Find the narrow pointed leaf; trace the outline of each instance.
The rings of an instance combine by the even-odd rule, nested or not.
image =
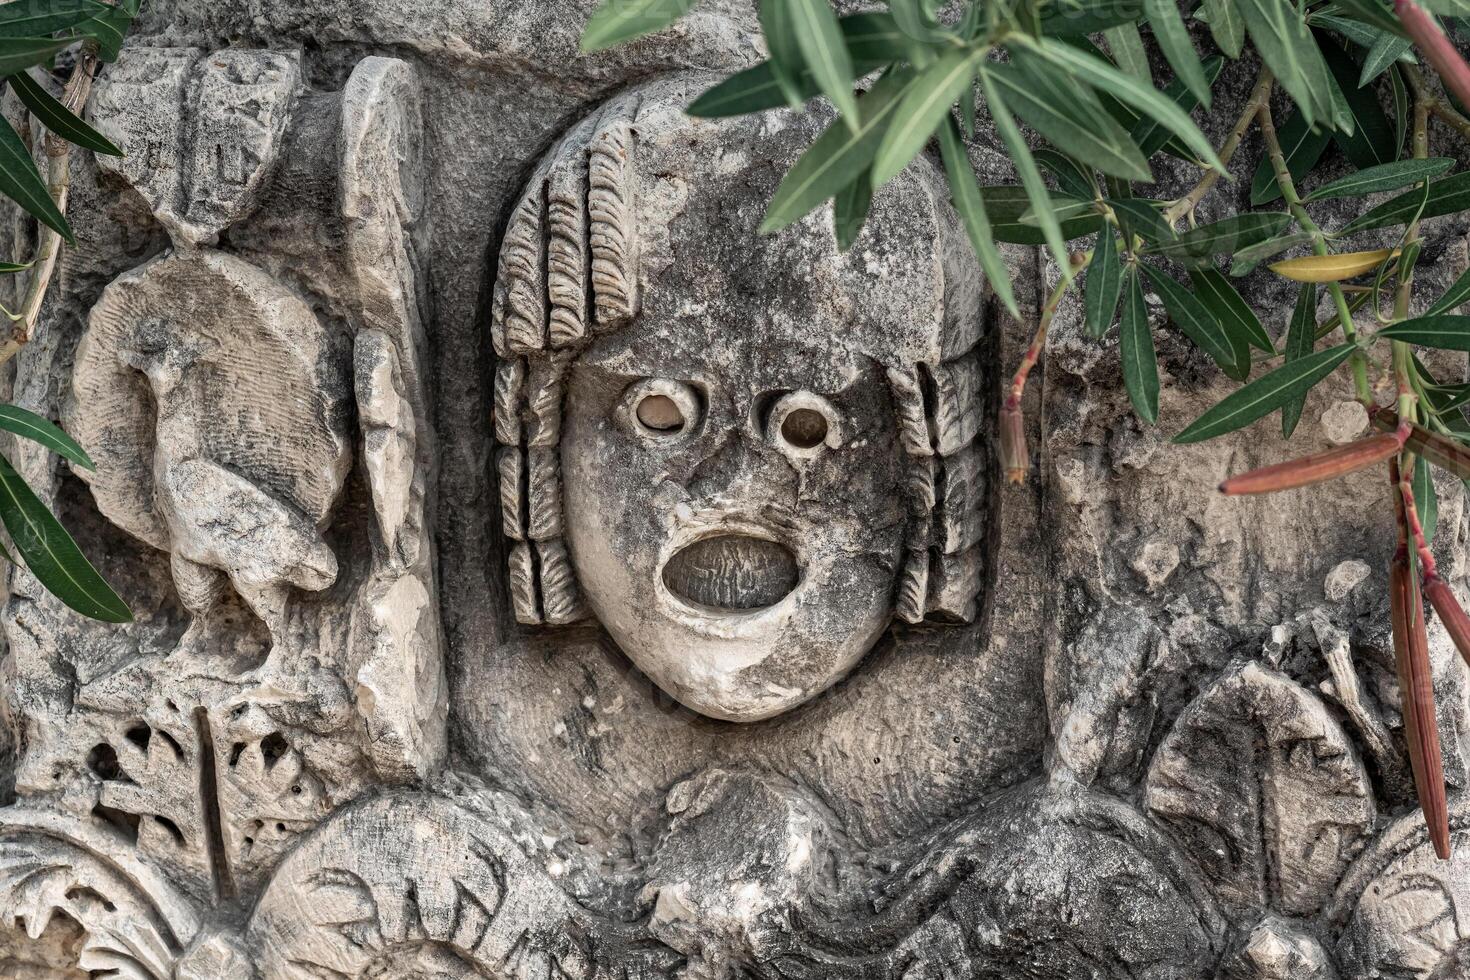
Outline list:
[[[1152,182],[1153,177],[1146,160],[1125,129],[1106,113],[1091,90],[1066,77],[1051,63],[1018,49],[1011,64],[988,66],[986,70],[1013,111],[1058,149],[1105,173],[1131,180]]]
[[[1435,379],[1433,374],[1415,352],[1412,358],[1415,369],[1419,376],[1426,384],[1426,399],[1441,423],[1453,433],[1454,437],[1470,442],[1470,420],[1467,420],[1462,410],[1453,403],[1458,401],[1453,393],[1445,390]]]
[[[783,179],[769,203],[761,229],[763,233],[778,230],[798,220],[846,187],[871,165],[884,131],[892,119],[900,97],[913,75],[900,69],[884,76],[859,101],[860,124],[856,133],[839,121],[830,126],[797,161]]]
[[[773,62],[767,61],[733,75],[705,91],[686,109],[690,115],[702,118],[728,117],[775,108],[788,104]],[[910,42],[887,14],[863,13],[842,18],[839,23],[856,74],[862,74],[907,57]],[[808,67],[803,64],[795,83],[797,99],[804,101],[818,94],[819,88]]]
[[[604,0],[603,4],[595,11],[584,29],[580,43],[582,52],[591,52],[606,49],[631,39],[659,31],[667,27],[693,7],[695,0]]]
[[[60,103],[26,73],[22,71],[10,76],[8,80],[19,98],[46,127],[51,132],[75,145],[108,155],[121,156],[124,152]]]
[[[1318,295],[1315,285],[1305,283],[1300,290],[1289,325],[1284,349],[1286,365],[1311,356],[1315,343]],[[1282,404],[1282,432],[1284,438],[1290,438],[1305,406],[1306,390]]]
[[[106,6],[93,0],[12,0],[0,6],[0,37],[36,39],[82,24],[104,12]]]
[[[95,465],[83,448],[62,430],[47,419],[14,405],[0,405],[0,429],[33,441],[62,456],[83,469],[94,470]]]
[[[1305,197],[1304,201],[1308,202],[1347,197],[1359,197],[1398,189],[1442,174],[1456,163],[1452,158],[1434,158],[1402,160],[1363,169],[1322,186]]]
[[[1073,158],[1047,147],[1034,151],[1033,155],[1037,162],[1055,177],[1061,190],[1067,195],[1081,199],[1093,199],[1098,191],[1082,168]]]
[[[1144,84],[1152,85],[1152,79],[1147,52],[1138,28],[1135,24],[1129,23],[1110,28],[1103,32],[1114,63],[1123,71]]]
[[[1125,24],[1134,23],[1142,17],[1142,0],[1064,0],[1047,6],[1042,12],[1041,25],[1043,33],[1054,36],[1075,37],[1102,32],[1110,28]],[[983,9],[984,4],[974,4],[971,9]]]
[[[1385,36],[1385,32],[1360,22],[1328,14],[1320,14],[1312,13],[1308,19],[1310,25],[1319,28],[1326,28],[1335,32],[1363,48],[1371,49],[1378,40]]]
[[[834,234],[840,251],[845,252],[853,245],[867,220],[872,197],[872,184],[870,172],[864,171],[850,185],[835,196],[833,208]]]
[[[1391,8],[1381,0],[1337,0],[1336,4],[1343,13],[1355,19],[1384,31],[1401,36],[1406,36],[1403,28],[1396,18]]]
[[[72,538],[5,459],[0,456],[0,517],[30,571],[46,589],[71,608],[91,618],[114,623],[129,622],[132,617],[126,606],[83,555]]]
[[[1408,223],[1417,215],[1425,219],[1470,209],[1470,169],[1432,182],[1428,186],[1427,196],[1418,189],[1408,191],[1372,209],[1349,223],[1337,234],[1347,235],[1362,231]],[[1424,207],[1420,212],[1421,201]]]
[[[1243,49],[1245,34],[1245,25],[1234,0],[1204,0],[1204,10],[1206,11],[1212,36],[1222,52],[1232,60],[1239,58]]]
[[[1441,314],[1402,321],[1384,328],[1378,332],[1378,336],[1421,346],[1447,350],[1470,351],[1470,316]]]
[[[1426,311],[1426,315],[1431,316],[1451,312],[1460,307],[1470,300],[1470,269],[1467,269],[1445,293]]]
[[[1151,246],[1149,250],[1188,265],[1199,264],[1216,255],[1231,255],[1277,236],[1291,223],[1290,215],[1276,213],[1246,212],[1194,228],[1170,241]]]
[[[1397,149],[1393,143],[1393,125],[1382,108],[1376,90],[1358,86],[1359,67],[1336,42],[1322,35],[1320,48],[1352,120],[1351,129],[1341,127],[1333,133],[1333,139],[1356,167],[1363,168],[1389,163],[1397,159]]]
[[[1288,279],[1304,283],[1326,283],[1339,282],[1365,274],[1376,269],[1397,254],[1395,250],[1382,249],[1369,251],[1307,256],[1281,261],[1270,266],[1272,271]]]
[[[1331,132],[1324,126],[1313,132],[1300,112],[1293,112],[1281,127],[1278,134],[1287,168],[1295,185],[1299,184],[1316,165],[1331,140]],[[1251,204],[1257,206],[1268,204],[1280,198],[1281,192],[1272,162],[1264,150],[1252,179]]]
[[[0,193],[14,201],[28,213],[63,236],[69,242],[73,241],[71,228],[51,196],[30,154],[8,121],[0,120]]]
[[[1060,268],[1069,269],[1070,263],[1062,230],[1051,206],[1051,196],[1007,105],[988,71],[981,71],[980,76],[993,123],[1007,148],[1022,184],[1031,203],[1043,238]]]
[[[874,160],[874,182],[879,186],[897,175],[923,147],[950,111],[957,98],[972,86],[975,70],[981,59],[980,53],[962,48],[955,48],[938,59],[916,77],[898,105]]]
[[[927,42],[943,42],[951,36],[939,26],[925,0],[890,0],[889,7],[899,28],[907,35],[916,40]]]
[[[1140,236],[1150,243],[1164,243],[1174,239],[1174,233],[1155,206],[1147,201],[1136,199],[1115,200],[1110,198],[1104,202],[1114,210],[1116,216],[1122,226],[1133,235]]]
[[[1191,281],[1198,297],[1219,323],[1238,351],[1243,344],[1248,351],[1243,359],[1249,369],[1249,348],[1254,347],[1271,354],[1276,353],[1274,344],[1255,313],[1225,277],[1213,267],[1205,266],[1190,270]]]
[[[1177,141],[1166,127],[1151,117],[1144,116],[1131,124],[1130,137],[1145,159]],[[1177,105],[1183,112],[1188,113],[1198,106],[1199,100],[1181,80],[1173,79],[1163,90],[1163,94]],[[1223,67],[1224,60],[1216,55],[1204,62],[1203,69],[1208,84],[1213,85]]]
[[[1096,339],[1104,336],[1114,321],[1123,289],[1123,273],[1115,236],[1111,228],[1105,228],[1099,235],[1086,275],[1084,298],[1085,323],[1088,335]]]
[[[1039,225],[1035,223],[1034,210],[1026,188],[1016,185],[991,185],[981,189],[996,240],[1001,242],[1029,245],[1045,245],[1046,241]],[[1092,215],[1061,222],[1060,229],[1064,238],[1070,240],[1098,232],[1103,222],[1101,214]],[[1070,203],[1073,199],[1052,195],[1053,213]]]
[[[1240,388],[1204,413],[1174,439],[1176,443],[1191,443],[1206,440],[1241,428],[1279,408],[1295,397],[1303,395],[1345,361],[1357,349],[1355,344],[1342,344],[1283,365]]]
[[[1412,41],[1382,32],[1368,52],[1359,75],[1359,87],[1365,87],[1385,72],[1392,64],[1407,56],[1412,59]]]
[[[1432,542],[1437,525],[1438,502],[1429,463],[1420,455],[1415,460],[1415,466],[1412,481],[1413,496],[1425,539]]]
[[[118,58],[126,35],[133,20],[139,13],[142,0],[115,0],[104,12],[78,25],[75,30],[77,34],[93,38],[98,44],[100,59],[104,62],[113,62]],[[666,4],[673,0],[637,0],[638,3]],[[610,0],[603,9],[618,4],[622,0]],[[668,19],[669,23],[678,18],[676,14]],[[662,27],[651,27],[651,31]]]
[[[1170,276],[1147,265],[1140,264],[1174,324],[1215,362],[1228,376],[1241,382],[1248,376],[1250,363],[1249,346],[1244,343],[1235,344],[1203,303]]]
[[[1151,425],[1157,421],[1159,386],[1156,353],[1150,328],[1148,313],[1137,270],[1131,268],[1126,275],[1127,280],[1120,324],[1120,348],[1125,386],[1135,412],[1142,421]]]
[[[853,128],[858,125],[856,98],[853,91],[854,67],[836,15],[827,0],[789,0],[790,12],[798,44],[806,65],[822,91]]]
[[[1404,79],[1402,69],[1396,65],[1387,72],[1391,84],[1390,88],[1394,106],[1395,137],[1393,147],[1396,158],[1402,155],[1408,130],[1410,112],[1409,95]]]
[[[1306,232],[1294,232],[1267,240],[1259,244],[1242,249],[1235,253],[1230,270],[1230,276],[1237,278],[1247,275],[1257,267],[1259,263],[1280,253],[1312,242],[1313,236]]]
[[[1289,0],[1237,0],[1237,4],[1257,51],[1276,76],[1281,86],[1292,96],[1309,125],[1319,123],[1330,124],[1336,115],[1328,87],[1333,84],[1332,77],[1313,36],[1301,14]]]
[[[812,79],[812,85],[820,92],[820,87],[804,60],[792,14],[792,8],[788,0],[758,0],[758,22],[770,56],[769,62],[778,87],[787,105],[794,108],[803,102],[803,91],[798,79],[804,75]]]
[[[0,37],[0,76],[10,75],[28,68],[43,64],[54,55],[74,42],[68,39]]]
[[[1156,39],[1169,64],[1195,97],[1208,109],[1210,103],[1210,86],[1179,9],[1177,0],[1144,0],[1145,10]]]
[[[1058,195],[1051,195],[1050,199],[1051,205],[1050,212],[1059,223],[1073,221],[1097,212],[1097,203],[1092,200],[1077,200]],[[1036,211],[1029,210],[1020,218],[1023,223],[1040,227],[1042,219]]]
[[[970,161],[953,122],[949,120],[940,130],[941,154],[953,200],[981,266],[993,290],[1012,316],[1019,319],[1020,315],[1008,271],[996,245],[985,203]]]
[[[1153,117],[1170,130],[1209,167],[1224,170],[1213,146],[1184,110],[1157,90],[1118,70],[1111,65],[1072,46],[1052,39],[1044,38],[1038,42],[1039,49],[1050,59],[1076,74],[1088,84],[1135,108],[1143,115]]]

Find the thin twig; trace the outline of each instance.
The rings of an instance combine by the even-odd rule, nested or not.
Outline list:
[[[1470,66],[1435,21],[1413,0],[1394,0],[1395,13],[1407,32],[1425,58],[1435,70],[1448,90],[1454,93],[1463,105],[1470,106]]]
[[[1314,252],[1321,257],[1329,254],[1324,234],[1306,210],[1296,189],[1282,149],[1268,100],[1260,106],[1258,113],[1260,126],[1283,198],[1302,229],[1311,235]],[[1350,344],[1356,341],[1356,333],[1351,310],[1340,284],[1335,282],[1328,285],[1345,338]],[[1367,378],[1366,363],[1361,351],[1355,351],[1350,360],[1357,399],[1368,409],[1375,407]]]
[[[1006,400],[1003,405],[1004,409],[1014,410],[1019,408],[1029,374],[1039,360],[1049,327],[1054,318],[1063,297],[1075,279],[1075,274],[1084,265],[1074,257],[1071,263],[1073,275],[1064,277],[1052,291],[1041,313],[1038,327],[1013,377]]]
[[[1250,126],[1259,114],[1261,106],[1268,103],[1275,80],[1269,69],[1262,68],[1248,100],[1229,135],[1216,154],[1224,166],[1228,166]],[[1185,216],[1191,214],[1218,181],[1223,173],[1222,169],[1210,169],[1187,194],[1173,203],[1163,214],[1164,219],[1171,227]]]
[[[42,224],[39,229],[39,238],[27,290],[9,335],[0,346],[0,365],[15,356],[32,338],[47,291],[54,274],[62,243],[61,234]],[[70,144],[56,134],[47,132],[43,144],[45,153],[48,191],[58,210],[65,215],[70,187]],[[83,48],[63,92],[61,103],[70,112],[79,116],[89,96],[98,63],[97,45],[89,42]]]

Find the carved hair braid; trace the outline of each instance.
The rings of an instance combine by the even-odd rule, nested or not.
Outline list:
[[[898,413],[900,440],[911,462],[908,484],[911,518],[904,563],[899,580],[896,615],[906,622],[917,623],[930,616],[968,622],[975,618],[981,589],[984,476],[982,452],[975,442],[980,420],[981,377],[974,349],[934,367],[922,364],[887,370]]]
[[[517,621],[527,624],[566,624],[586,616],[563,539],[559,444],[563,393],[568,366],[593,335],[624,326],[636,312],[635,246],[629,157],[632,140],[630,116],[637,108],[624,100],[569,135],[541,166],[515,209],[502,245],[492,307],[492,337],[498,360],[495,385],[495,423],[503,531],[514,543],[509,559],[512,600]]]

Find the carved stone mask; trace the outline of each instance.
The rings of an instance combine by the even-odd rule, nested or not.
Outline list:
[[[515,612],[522,623],[557,625],[594,613],[630,659],[680,703],[712,717],[744,722],[770,717],[803,703],[838,680],[871,648],[893,618],[970,620],[981,588],[985,455],[977,444],[981,381],[973,349],[980,332],[981,292],[962,233],[930,163],[921,160],[875,198],[869,225],[850,252],[838,253],[826,208],[774,236],[756,233],[775,184],[821,127],[815,116],[706,123],[681,111],[706,79],[661,81],[618,98],[562,140],[533,177],[505,232],[495,293],[498,464]]]

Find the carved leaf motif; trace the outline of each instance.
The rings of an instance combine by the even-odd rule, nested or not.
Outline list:
[[[162,930],[155,910],[137,898],[134,890],[91,855],[55,838],[25,835],[0,841],[0,918],[23,925],[30,940],[39,940],[58,914],[77,922],[85,934],[75,967],[112,980],[170,980],[177,951]]]
[[[119,777],[104,780],[99,797],[101,804],[114,810],[138,816],[137,841],[139,849],[178,873],[185,874],[198,882],[209,882],[211,875],[201,803],[197,745],[193,733],[179,730],[176,734],[141,723],[130,728],[124,736],[109,742],[116,754]]]
[[[1375,812],[1367,776],[1347,735],[1316,696],[1282,674],[1250,662],[1228,672],[1187,707],[1159,749],[1147,778],[1145,804],[1154,815],[1170,825],[1204,868],[1221,902],[1243,908],[1271,907],[1293,914],[1311,914],[1319,909],[1372,828]]]
[[[226,846],[226,857],[234,874],[247,882],[257,881],[301,833],[313,827],[329,812],[320,781],[309,771],[299,750],[288,747],[278,734],[231,748],[229,759],[219,771],[219,800]]]
[[[1463,976],[1466,958],[1470,953],[1470,874],[1465,863],[1466,832],[1470,825],[1470,805],[1462,800],[1452,804],[1450,814],[1452,857],[1449,861],[1438,861],[1421,814],[1415,811],[1393,823],[1353,865],[1339,886],[1331,916],[1340,936],[1337,952],[1344,977],[1387,977],[1423,980]]]
[[[499,967],[520,929],[496,921],[507,893],[506,870],[499,855],[505,840],[486,841],[479,835],[497,832],[431,797],[404,797],[386,799],[344,814],[311,837],[282,864],[256,910],[250,933],[266,976],[289,978],[317,977],[323,969],[348,978],[402,975],[393,968],[435,944],[482,968]],[[531,910],[511,902],[509,913],[517,922]],[[530,890],[516,897],[537,901]]]

